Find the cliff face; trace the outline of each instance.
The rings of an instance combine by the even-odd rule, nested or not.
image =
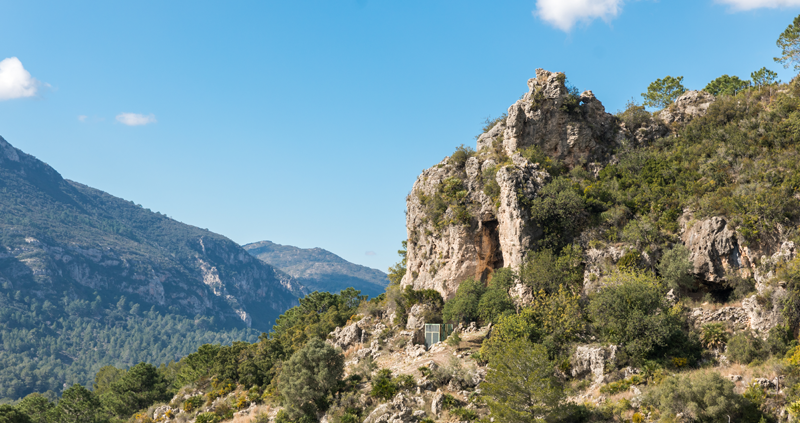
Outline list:
[[[100,191],[62,178],[54,169],[37,159],[18,150],[0,137],[0,282],[9,283],[13,289],[33,292],[39,299],[66,293],[71,297],[93,301],[95,293],[109,299],[123,294],[138,301],[190,316],[203,315],[267,330],[275,317],[296,303],[296,297],[304,294],[304,288],[287,275],[253,257],[231,240],[208,231],[178,222]]]
[[[546,164],[535,159],[549,156],[558,160],[568,168],[580,166],[596,171],[613,158],[613,152],[626,137],[614,116],[608,114],[590,90],[579,94],[567,90],[564,74],[538,69],[535,78],[528,81],[528,92],[508,109],[507,116],[478,138],[477,153],[462,150],[419,175],[407,200],[407,223],[408,239],[407,272],[401,284],[420,289],[437,289],[446,299],[452,296],[460,282],[470,277],[485,280],[499,267],[519,267],[525,254],[543,233],[531,218],[528,204],[551,177]]]

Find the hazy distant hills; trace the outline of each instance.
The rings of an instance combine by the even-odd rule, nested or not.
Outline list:
[[[336,293],[348,287],[353,287],[372,297],[379,295],[384,292],[389,282],[386,273],[374,269],[349,262],[329,251],[319,248],[304,249],[292,246],[282,245],[267,241],[262,241],[242,246],[252,255],[292,276],[310,291],[324,291]]]
[[[123,367],[143,361],[158,363],[188,354],[204,343],[255,339],[260,332],[269,330],[275,318],[293,305],[306,290],[291,277],[251,255],[226,237],[182,223],[96,189],[64,179],[50,166],[10,145],[0,136],[0,340],[0,398],[18,398],[33,391],[59,390],[66,383],[87,383],[99,367],[108,364]]]

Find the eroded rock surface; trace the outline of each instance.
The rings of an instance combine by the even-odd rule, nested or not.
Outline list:
[[[571,360],[571,375],[574,377],[581,377],[591,373],[594,383],[602,382],[604,378],[606,362],[613,363],[616,357],[617,346],[612,345],[610,346],[578,346]]]
[[[407,200],[407,223],[408,237],[407,272],[401,284],[420,289],[436,289],[446,299],[452,297],[460,283],[469,277],[486,281],[496,268],[507,267],[518,268],[527,252],[542,235],[541,229],[530,218],[529,203],[550,179],[548,172],[539,164],[526,159],[520,152],[533,145],[569,167],[584,166],[598,172],[610,159],[622,136],[617,119],[606,111],[590,90],[576,96],[567,90],[564,75],[539,69],[528,83],[529,91],[509,108],[507,117],[478,138],[478,153],[463,161],[448,158],[419,175]]]
[[[675,100],[673,104],[660,112],[658,116],[667,124],[676,123],[686,123],[695,117],[699,117],[705,115],[709,107],[716,99],[713,95],[704,91],[687,91]]]

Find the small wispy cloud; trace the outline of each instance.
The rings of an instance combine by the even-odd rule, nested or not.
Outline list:
[[[16,57],[11,57],[0,61],[0,101],[35,96],[40,87],[49,85],[43,83],[32,77],[30,73],[24,68],[20,60]]]
[[[619,15],[623,4],[625,0],[537,0],[536,5],[536,9],[533,14],[553,26],[563,31],[568,32],[579,22],[583,22],[588,23],[598,18],[608,22]]]
[[[745,11],[760,8],[774,8],[785,7],[800,6],[800,0],[717,0],[718,3],[725,4],[731,6],[734,11]]]
[[[376,256],[377,254],[376,252],[372,251],[369,251],[365,252],[365,255],[368,256]]]
[[[125,125],[132,126],[140,126],[158,122],[157,121],[155,115],[151,114],[147,115],[134,113],[121,113],[116,116],[116,120],[121,123]]]
[[[81,122],[85,122],[88,117],[89,116],[84,115],[80,115],[76,118]]]

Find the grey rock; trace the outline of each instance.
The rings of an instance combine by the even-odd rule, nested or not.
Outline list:
[[[741,252],[735,230],[730,226],[725,218],[719,217],[713,217],[709,219],[699,221],[688,227],[688,222],[683,221],[684,230],[682,236],[683,243],[691,252],[690,260],[694,267],[693,271],[696,275],[709,282],[719,282],[724,280],[726,272],[733,270],[737,270],[742,267]]]
[[[328,342],[335,346],[340,348],[344,351],[353,346],[361,342],[362,338],[362,329],[355,323],[354,323],[344,327],[338,327],[328,335]]]
[[[675,102],[667,108],[661,111],[658,115],[661,120],[668,124],[675,123],[687,123],[693,118],[705,115],[711,104],[715,101],[715,97],[711,94],[704,91],[687,91],[675,100]]]
[[[607,362],[611,363],[615,362],[617,346],[613,345],[606,347],[585,345],[583,346],[578,346],[571,360],[571,375],[574,377],[581,377],[588,374],[591,374],[595,383],[604,381],[605,367]]]
[[[427,303],[420,303],[413,305],[409,312],[407,322],[406,329],[415,330],[424,329],[424,324],[426,323],[424,320],[424,314],[427,312],[432,310],[432,306]]]

